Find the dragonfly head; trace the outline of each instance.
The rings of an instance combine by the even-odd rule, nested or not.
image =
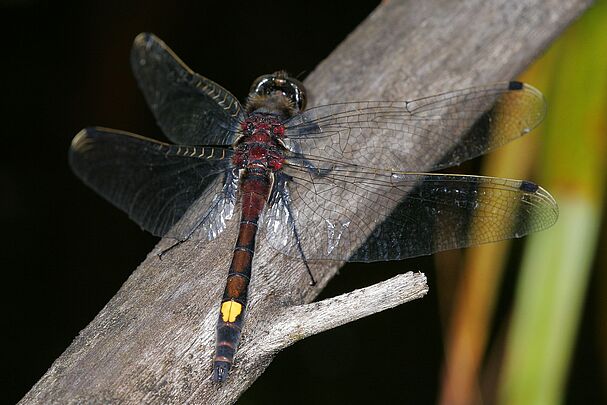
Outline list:
[[[292,103],[294,109],[298,112],[304,111],[306,104],[306,98],[305,89],[302,83],[298,80],[289,76],[285,71],[279,71],[272,74],[264,75],[261,76],[256,79],[251,87],[250,92],[251,95],[267,96],[281,95]]]

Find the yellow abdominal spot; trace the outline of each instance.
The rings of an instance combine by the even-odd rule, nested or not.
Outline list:
[[[221,306],[221,310],[222,318],[224,322],[234,322],[239,315],[241,314],[242,310],[242,305],[239,303],[231,300],[223,302]]]

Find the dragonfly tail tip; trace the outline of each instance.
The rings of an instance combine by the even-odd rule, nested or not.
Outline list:
[[[230,368],[231,364],[227,362],[223,361],[216,361],[214,364],[213,372],[213,376],[212,377],[213,381],[220,383],[224,382],[227,378]]]

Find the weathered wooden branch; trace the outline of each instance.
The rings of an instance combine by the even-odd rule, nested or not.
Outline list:
[[[331,298],[309,304],[283,308],[282,313],[272,325],[272,329],[268,335],[258,343],[261,347],[270,352],[276,352],[302,339],[341,325],[345,324],[424,296],[428,290],[425,276],[421,273],[408,272],[394,277],[366,288],[357,290]]]
[[[235,366],[227,382],[220,386],[210,381],[218,307],[236,233],[228,231],[211,243],[188,241],[180,245],[160,260],[156,254],[171,244],[171,240],[162,240],[126,282],[117,294],[53,364],[49,370],[22,400],[21,404],[80,403],[202,403],[221,404],[234,402],[266,368],[278,350],[307,336],[422,296],[427,289],[423,275],[410,273],[362,290],[309,305],[338,269],[340,263],[311,263],[319,283],[312,288],[301,262],[288,260],[268,247],[260,245],[255,256],[250,308]],[[388,99],[403,100],[479,83],[489,83],[513,78],[589,5],[589,0],[473,0],[458,2],[448,0],[394,1],[384,3],[323,62],[305,81],[313,104],[350,100]]]

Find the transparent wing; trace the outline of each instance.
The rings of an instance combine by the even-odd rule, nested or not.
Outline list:
[[[89,186],[113,204],[124,211],[144,229],[158,236],[169,236],[184,240],[194,234],[203,237],[211,238],[223,230],[222,224],[232,215],[235,199],[236,182],[230,168],[229,150],[221,148],[178,146],[166,144],[125,132],[100,128],[89,128],[82,131],[73,139],[69,154],[70,165],[75,173]]]
[[[150,108],[154,115],[158,124],[169,139],[176,144],[189,145],[231,145],[243,115],[243,110],[237,99],[225,89],[208,79],[195,73],[189,68],[159,39],[152,34],[142,33],[136,37],[131,52],[131,64],[134,74]]]
[[[306,168],[294,165],[284,169],[290,177],[285,176],[277,184],[276,194],[264,219],[266,238],[273,247],[290,256],[297,257],[301,255],[296,239],[297,234],[306,258],[358,261],[365,262],[402,259],[449,249],[464,247],[521,236],[550,227],[557,219],[558,209],[554,200],[544,189],[530,182],[487,177],[420,173],[386,172],[349,166],[336,167],[330,172],[316,176]],[[475,222],[474,232],[469,232],[470,219]],[[393,212],[386,219],[383,214]]]
[[[506,82],[454,91],[410,101],[396,102],[373,101],[340,103],[316,107],[285,121],[287,144],[292,151],[310,157],[322,157],[328,160],[369,167],[383,167],[391,170],[406,171],[430,171],[452,166],[485,153],[528,132],[540,123],[545,113],[545,100],[537,89],[519,82]],[[319,162],[320,169],[332,164]]]

